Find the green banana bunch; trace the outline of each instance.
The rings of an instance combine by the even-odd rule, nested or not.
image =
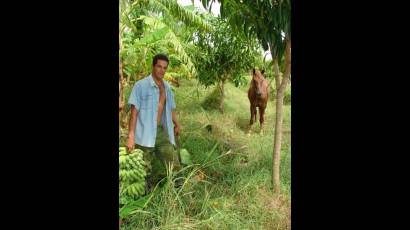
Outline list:
[[[128,155],[125,147],[119,147],[119,164],[120,168],[119,172],[120,190],[120,196],[127,196],[131,198],[136,199],[144,194],[145,190],[145,175],[146,177],[145,164],[143,158],[143,151],[139,149],[135,149]]]

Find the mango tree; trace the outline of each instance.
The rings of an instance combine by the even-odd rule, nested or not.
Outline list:
[[[195,62],[198,69],[198,79],[201,84],[208,86],[216,84],[220,93],[220,103],[219,108],[221,112],[223,112],[224,96],[224,86],[227,81],[231,81],[237,86],[241,84],[244,80],[243,74],[247,72],[254,67],[255,59],[260,56],[255,38],[251,38],[247,39],[243,34],[234,32],[230,25],[224,20],[210,16],[208,19],[210,24],[212,25],[212,30],[209,32],[201,32],[197,33],[197,40],[196,44],[199,50],[196,54]]]

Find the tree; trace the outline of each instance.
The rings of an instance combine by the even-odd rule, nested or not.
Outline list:
[[[194,27],[201,30],[209,30],[210,27],[194,12],[189,10],[185,7],[180,6],[176,1],[170,0],[136,0],[132,1],[126,0],[121,0],[120,5],[120,42],[121,57],[126,58],[128,63],[122,63],[127,76],[132,76],[143,70],[149,69],[152,55],[159,49],[163,48],[168,45],[166,51],[175,51],[175,58],[179,59],[182,65],[185,65],[195,76],[195,69],[189,56],[185,50],[184,43],[177,34],[178,29],[185,27]]]
[[[279,175],[282,133],[283,113],[283,102],[284,94],[290,78],[291,70],[291,32],[290,28],[291,22],[290,18],[291,14],[291,4],[290,0],[258,0],[254,1],[246,0],[237,1],[231,0],[201,0],[204,7],[210,9],[209,5],[215,1],[221,2],[221,6],[220,10],[222,18],[226,18],[232,27],[239,31],[243,31],[247,37],[256,35],[264,49],[270,51],[273,59],[273,70],[275,74],[276,96],[276,113],[272,170],[272,181],[275,192],[280,192],[280,179]],[[279,68],[282,57],[284,57],[285,69],[281,79]]]
[[[231,27],[227,24],[225,20],[210,16],[208,19],[210,24],[212,25],[212,30],[209,32],[201,32],[197,33],[198,39],[196,43],[198,50],[195,61],[198,68],[198,79],[200,83],[206,86],[217,84],[220,94],[220,103],[219,108],[221,112],[223,112],[224,96],[224,86],[227,81],[231,81],[237,86],[244,81],[243,74],[253,67],[255,62],[255,58],[258,54],[258,46],[254,37],[249,39],[244,36],[233,31]]]

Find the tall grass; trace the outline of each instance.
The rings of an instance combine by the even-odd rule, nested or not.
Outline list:
[[[213,88],[198,87],[195,81],[181,81],[181,87],[175,90],[178,115],[182,128],[180,140],[182,147],[190,152],[194,165],[184,168],[180,174],[173,176],[170,170],[163,186],[158,186],[152,194],[152,198],[143,210],[132,215],[125,220],[122,229],[290,229],[291,169],[290,120],[290,106],[285,105],[283,147],[281,161],[281,174],[282,192],[279,196],[272,192],[271,179],[271,170],[273,146],[274,102],[270,101],[266,110],[265,125],[266,131],[263,135],[259,135],[259,124],[254,125],[249,134],[249,104],[246,93],[247,87],[236,88],[230,84],[226,85],[225,111],[223,115],[216,109],[207,108],[207,101],[212,102]],[[175,188],[175,180],[180,177],[184,178],[183,187]]]

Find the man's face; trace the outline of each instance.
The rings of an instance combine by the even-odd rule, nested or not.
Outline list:
[[[162,60],[157,60],[157,62],[153,67],[153,76],[157,78],[163,79],[163,78],[168,66],[168,63],[166,61]]]

